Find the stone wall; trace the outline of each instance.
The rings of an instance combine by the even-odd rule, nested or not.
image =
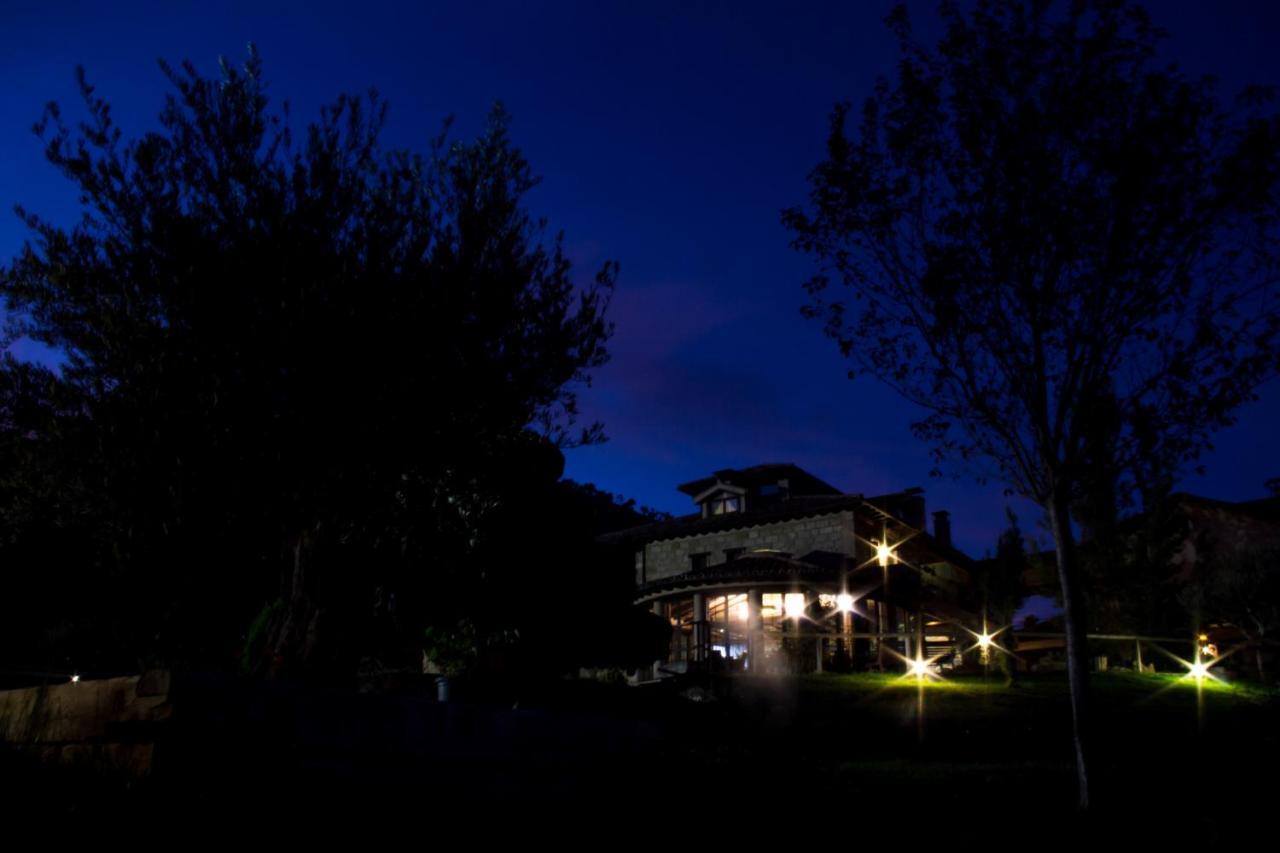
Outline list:
[[[0,691],[0,757],[35,757],[38,762],[0,765],[30,767],[72,765],[104,778],[146,782],[200,808],[206,797],[225,798],[236,807],[295,796],[310,806],[305,792],[388,790],[449,790],[474,785],[478,796],[507,784],[514,774],[521,774],[526,791],[533,791],[546,767],[578,766],[586,779],[655,755],[664,735],[657,724],[590,709],[581,712],[436,701],[430,679],[424,678],[416,691],[399,694],[360,693],[355,690],[279,683],[261,683],[223,674],[154,672],[145,675]]]
[[[139,676],[112,678],[0,691],[0,745],[34,753],[43,760],[55,763],[85,764],[104,769],[117,769],[133,775],[145,774],[151,769],[156,731],[170,716],[168,672],[155,671]]]
[[[689,571],[691,567],[691,554],[708,553],[708,566],[726,562],[725,551],[734,548],[779,550],[800,558],[811,551],[820,550],[853,555],[857,553],[853,511],[845,511],[826,515],[756,525],[726,531],[652,542],[645,545],[645,579],[650,582]]]

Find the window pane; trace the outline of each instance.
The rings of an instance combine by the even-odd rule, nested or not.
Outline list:
[[[709,621],[716,622],[725,621],[725,598],[721,596],[709,598],[707,606],[707,617]]]

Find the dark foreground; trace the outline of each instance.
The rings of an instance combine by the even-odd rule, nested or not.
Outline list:
[[[1043,675],[1007,689],[999,680],[954,680],[918,688],[914,681],[874,676],[821,676],[798,680],[742,679],[635,688],[569,681],[510,699],[440,705],[426,698],[260,688],[192,677],[176,694],[174,718],[157,741],[153,772],[139,781],[83,768],[43,767],[24,754],[0,751],[0,802],[24,823],[136,820],[213,828],[268,823],[305,829],[337,824],[430,827],[476,833],[536,831],[567,833],[601,827],[658,840],[670,829],[693,830],[680,844],[727,833],[780,832],[811,840],[893,835],[929,844],[976,838],[1033,847],[1072,836],[1108,841],[1228,841],[1265,831],[1275,807],[1274,769],[1280,756],[1280,701],[1274,692],[1209,683],[1203,690],[1167,675],[1106,674],[1094,681],[1094,807],[1087,818],[1075,813],[1064,681]]]

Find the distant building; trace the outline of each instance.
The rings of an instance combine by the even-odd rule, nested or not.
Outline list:
[[[1136,570],[1122,561],[1105,566],[1115,577],[1112,582],[1090,588],[1090,626],[1100,634],[1091,634],[1093,654],[1105,654],[1133,668],[1145,659],[1136,636],[1151,637],[1190,659],[1198,642],[1203,659],[1211,659],[1231,648],[1248,647],[1255,655],[1237,655],[1225,662],[1224,668],[1240,667],[1247,661],[1261,672],[1264,645],[1258,636],[1265,626],[1233,623],[1232,616],[1240,616],[1230,601],[1206,602],[1199,614],[1189,587],[1193,582],[1212,585],[1220,572],[1232,572],[1241,562],[1260,558],[1261,568],[1280,574],[1280,496],[1236,502],[1183,493],[1169,495],[1153,516],[1138,513],[1120,521],[1118,531],[1130,554],[1141,554],[1146,549],[1168,556],[1167,568],[1150,571],[1127,583],[1124,573]],[[1061,619],[1055,616],[1019,631],[1018,653],[1024,665],[1037,664],[1047,656],[1065,656]],[[1059,589],[1055,551],[1048,550],[1032,555],[1022,581],[1029,596],[1055,597]],[[1147,652],[1144,664],[1177,665]],[[1263,600],[1256,611],[1264,613],[1271,602]],[[1091,542],[1080,544],[1081,553],[1087,556]],[[1243,585],[1236,594],[1247,597],[1251,590]],[[1272,589],[1280,585],[1272,574]],[[1249,609],[1241,601],[1237,610]]]
[[[872,497],[846,493],[793,464],[766,464],[743,469],[726,469],[679,486],[697,508],[688,515],[609,534],[602,541],[633,552],[637,600],[670,621],[673,630],[668,659],[655,663],[653,677],[696,668],[780,672],[881,668],[901,671],[919,657],[933,667],[949,665],[957,648],[973,644],[967,628],[981,625],[972,605],[971,560],[953,546],[948,512],[933,512],[933,533],[927,531],[924,493],[918,488]]]

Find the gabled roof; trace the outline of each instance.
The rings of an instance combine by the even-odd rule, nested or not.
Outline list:
[[[696,497],[718,483],[726,483],[742,487],[755,487],[776,483],[780,480],[788,480],[790,495],[798,496],[841,495],[839,489],[791,463],[769,463],[738,469],[724,469],[714,472],[713,476],[700,478],[683,484],[676,488],[691,497]]]

